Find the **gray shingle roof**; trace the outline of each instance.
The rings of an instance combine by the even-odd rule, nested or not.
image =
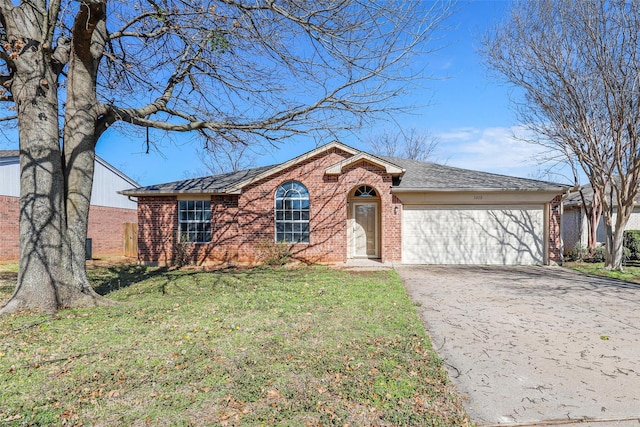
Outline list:
[[[0,150],[0,158],[4,158],[15,157],[19,156],[19,150]]]
[[[582,207],[582,200],[579,191],[575,190],[568,195],[564,202],[565,207]],[[594,192],[590,183],[581,187],[586,202],[588,206],[592,205]],[[609,185],[606,189],[606,197],[611,197],[611,188]],[[634,201],[635,205],[640,205],[640,195],[637,195]],[[618,178],[615,179],[619,180]]]
[[[581,197],[579,191],[576,190],[571,192],[564,202],[564,206],[581,206],[582,202]],[[590,185],[586,185],[581,188],[583,193],[585,197],[585,200],[589,206],[592,202],[593,198],[593,189]]]
[[[564,192],[569,186],[550,182],[501,175],[458,168],[431,163],[384,156],[375,156],[406,170],[403,176],[398,179],[394,179],[394,189],[400,190],[429,191],[546,191]],[[223,194],[236,185],[279,166],[273,165],[236,172],[154,185],[122,191],[123,195],[164,195],[189,193],[194,194]]]
[[[424,162],[393,157],[380,156],[385,160],[404,168],[406,172],[401,178],[399,184],[393,187],[397,189],[407,189],[441,191],[487,190],[554,191],[565,191],[569,186],[556,183],[508,176],[452,167],[429,162]]]
[[[160,195],[190,193],[197,194],[224,194],[228,188],[235,184],[258,175],[272,168],[274,166],[266,166],[247,170],[205,177],[184,180],[161,184],[154,185],[121,191],[120,193],[126,195]]]

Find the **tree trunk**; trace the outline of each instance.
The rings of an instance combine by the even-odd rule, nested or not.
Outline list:
[[[613,214],[611,210],[608,206],[604,206],[604,224],[606,240],[605,268],[613,270],[623,270],[624,240],[624,230],[633,209],[626,208],[618,204],[616,212],[615,225],[613,222]]]
[[[96,2],[80,10],[74,25],[68,73],[68,82],[63,145],[64,149],[66,193],[66,208],[70,242],[72,270],[78,286],[82,287],[84,294],[93,292],[86,275],[85,244],[88,228],[88,222],[95,161],[95,148],[97,140],[96,127],[99,105],[96,95],[97,68],[106,43],[105,4]]]
[[[615,230],[606,230],[606,244],[605,267],[607,269],[623,271],[623,233],[617,229]],[[607,229],[606,224],[604,229]]]
[[[90,287],[85,273],[84,243],[86,239],[95,143],[86,141],[96,136],[92,132],[78,136],[84,130],[79,127],[66,128],[73,135],[69,140],[82,142],[72,144],[63,157],[60,146],[58,116],[57,77],[51,66],[51,59],[47,50],[42,49],[41,32],[28,25],[31,9],[14,9],[15,15],[8,19],[7,32],[29,48],[24,48],[16,60],[16,68],[10,88],[16,103],[19,127],[21,173],[20,178],[20,257],[17,287],[12,297],[0,310],[0,314],[29,310],[53,312],[61,308],[109,304]],[[85,104],[80,104],[66,114],[76,115]],[[67,94],[67,102],[74,105],[74,94]]]
[[[65,304],[69,297],[64,284],[69,282],[69,263],[65,255],[70,251],[66,237],[66,219],[64,213],[64,178],[62,172],[58,133],[57,96],[55,91],[49,91],[42,87],[41,80],[52,77],[42,65],[43,59],[36,53],[20,59],[33,63],[32,72],[15,75],[12,87],[16,102],[19,121],[20,159],[20,255],[18,281],[15,293],[0,313],[29,309],[52,311]]]
[[[588,228],[587,247],[590,254],[593,254],[596,248],[597,242],[597,234],[598,228],[602,215],[602,205],[598,203],[596,206],[595,196],[593,203],[590,209],[587,210],[588,214]]]

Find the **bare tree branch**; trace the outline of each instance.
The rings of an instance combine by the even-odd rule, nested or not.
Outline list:
[[[368,139],[368,145],[373,153],[385,156],[396,157],[421,161],[433,160],[438,144],[437,140],[427,133],[420,133],[414,128],[407,131],[399,130],[398,132],[392,133],[385,131]]]
[[[606,233],[607,267],[620,269],[622,260],[622,235],[637,196],[640,174],[640,56],[640,7],[638,3],[622,0],[566,1],[542,0],[534,2],[519,2],[514,5],[510,18],[484,40],[484,55],[488,63],[504,80],[521,88],[525,94],[517,106],[521,122],[540,137],[534,141],[556,150],[570,162],[580,164],[594,190],[594,204],[601,201]],[[595,204],[596,213],[592,218],[596,221],[599,208]]]

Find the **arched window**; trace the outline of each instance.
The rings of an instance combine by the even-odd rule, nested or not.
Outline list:
[[[309,194],[307,188],[299,182],[295,181],[289,181],[282,184],[277,190],[275,200],[275,218],[276,242],[303,243],[309,243]]]
[[[357,197],[377,197],[377,194],[375,190],[371,187],[366,185],[362,185],[355,190],[354,196]]]

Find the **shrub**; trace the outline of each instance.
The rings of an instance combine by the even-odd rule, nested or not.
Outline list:
[[[628,259],[635,261],[640,260],[640,230],[625,230],[623,236],[623,244],[624,248],[627,248],[629,252]]]
[[[596,263],[604,262],[605,260],[606,254],[606,250],[604,246],[599,246],[594,250],[592,254],[587,254],[584,259],[585,262]]]
[[[194,263],[192,254],[193,250],[193,244],[189,242],[187,236],[182,236],[179,242],[174,245],[173,252],[172,265],[179,267],[183,267]]]
[[[265,240],[258,244],[256,248],[259,260],[265,264],[271,266],[281,266],[287,264],[290,260],[292,255],[286,243],[276,243],[270,240]]]
[[[583,261],[588,254],[588,249],[580,244],[578,244],[565,255],[565,260],[570,262],[573,261]]]

